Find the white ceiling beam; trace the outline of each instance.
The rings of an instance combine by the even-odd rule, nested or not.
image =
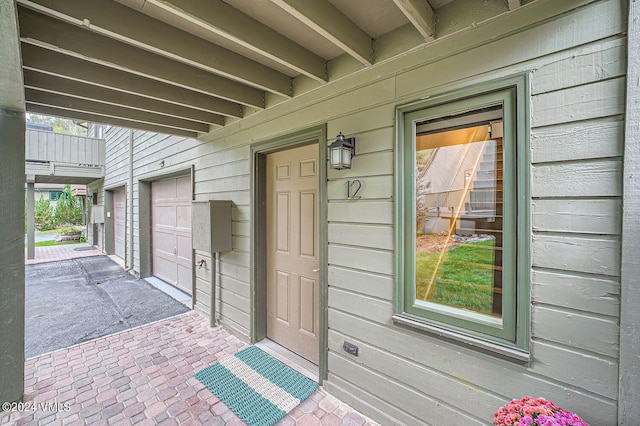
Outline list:
[[[130,73],[91,62],[23,42],[21,48],[24,68],[70,79],[131,94],[142,96],[176,105],[188,107],[215,114],[231,117],[242,117],[242,106],[239,104],[175,86]]]
[[[264,108],[264,92],[260,90],[144,50],[41,14],[19,6],[20,33],[23,42],[33,44],[59,52],[146,77],[242,104],[259,108]]]
[[[108,89],[103,87],[93,85],[47,74],[31,70],[24,69],[24,87],[75,97],[82,99],[91,100],[116,106],[121,106],[148,112],[220,126],[224,125],[225,120],[223,116],[186,107],[167,103],[153,99]]]
[[[25,98],[28,103],[86,112],[107,117],[126,119],[154,125],[160,125],[172,128],[194,132],[208,133],[210,130],[209,125],[189,120],[170,117],[138,110],[131,108],[100,103],[98,102],[52,93],[34,89],[25,88]]]
[[[81,26],[94,32],[183,63],[221,76],[258,89],[289,97],[291,96],[291,78],[280,72],[165,23],[110,0],[19,0],[19,4],[77,26]]]
[[[361,29],[339,10],[326,0],[270,0],[296,18],[366,66],[372,65],[372,38]]]
[[[396,5],[409,20],[414,27],[418,30],[423,38],[428,41],[434,40],[435,34],[435,13],[427,0],[393,0]]]
[[[141,7],[143,13],[149,5],[158,7],[190,23],[244,47],[319,82],[326,82],[326,61],[321,57],[308,50],[258,21],[220,0],[209,0],[205,3],[201,0],[147,0]],[[131,0],[116,0],[126,5],[131,5]]]
[[[26,107],[27,112],[36,114],[40,114],[77,120],[118,126],[122,127],[142,130],[186,137],[197,138],[197,132],[187,131],[159,125],[154,125],[135,121],[96,114],[51,106],[34,104],[27,102]]]

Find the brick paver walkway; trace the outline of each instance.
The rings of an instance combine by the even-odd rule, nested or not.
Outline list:
[[[130,425],[239,425],[244,424],[234,414],[193,376],[197,371],[246,347],[243,343],[219,327],[210,329],[207,318],[193,311],[181,315],[26,360],[24,403],[34,404],[49,403],[58,405],[59,410],[41,409],[34,411],[0,413],[0,425]],[[320,389],[283,419],[278,425],[370,425],[374,423],[324,391]]]
[[[84,243],[77,244],[68,244],[56,246],[35,247],[35,259],[26,260],[26,248],[25,251],[25,264],[32,264],[55,261],[72,259],[74,258],[94,256],[102,254],[101,252],[88,244]]]

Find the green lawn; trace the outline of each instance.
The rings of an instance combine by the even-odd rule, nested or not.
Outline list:
[[[75,230],[82,230],[81,226],[68,226],[60,228],[44,231],[36,231],[35,234],[38,235],[43,235],[58,234],[64,232]],[[57,242],[53,240],[47,241],[35,242],[35,247],[43,247],[60,245],[77,244],[85,241],[70,241],[57,243]],[[25,248],[27,245],[25,242]]]
[[[417,298],[447,305],[469,309],[480,313],[491,314],[492,310],[493,276],[494,239],[479,242],[465,243],[444,253],[433,284],[426,298],[424,297],[441,253],[430,253],[418,252],[416,270],[416,292]]]
[[[36,231],[35,234],[38,235],[52,234],[56,234],[60,232],[62,230],[58,229],[51,229],[53,230],[40,231]]]

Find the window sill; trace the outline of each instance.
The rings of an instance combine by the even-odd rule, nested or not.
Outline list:
[[[499,356],[508,360],[517,362],[523,364],[528,364],[531,358],[530,353],[515,348],[511,348],[504,346],[471,336],[465,335],[433,325],[408,317],[398,314],[392,316],[392,321],[396,324],[409,327],[417,330],[439,336],[457,342],[463,343],[475,349],[481,350]]]

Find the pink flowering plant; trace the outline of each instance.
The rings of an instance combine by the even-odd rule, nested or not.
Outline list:
[[[543,398],[533,398],[528,395],[520,399],[514,399],[499,409],[494,415],[494,419],[493,424],[497,426],[531,426],[535,425],[546,426],[589,426],[587,423],[574,413],[559,407],[554,403]]]

